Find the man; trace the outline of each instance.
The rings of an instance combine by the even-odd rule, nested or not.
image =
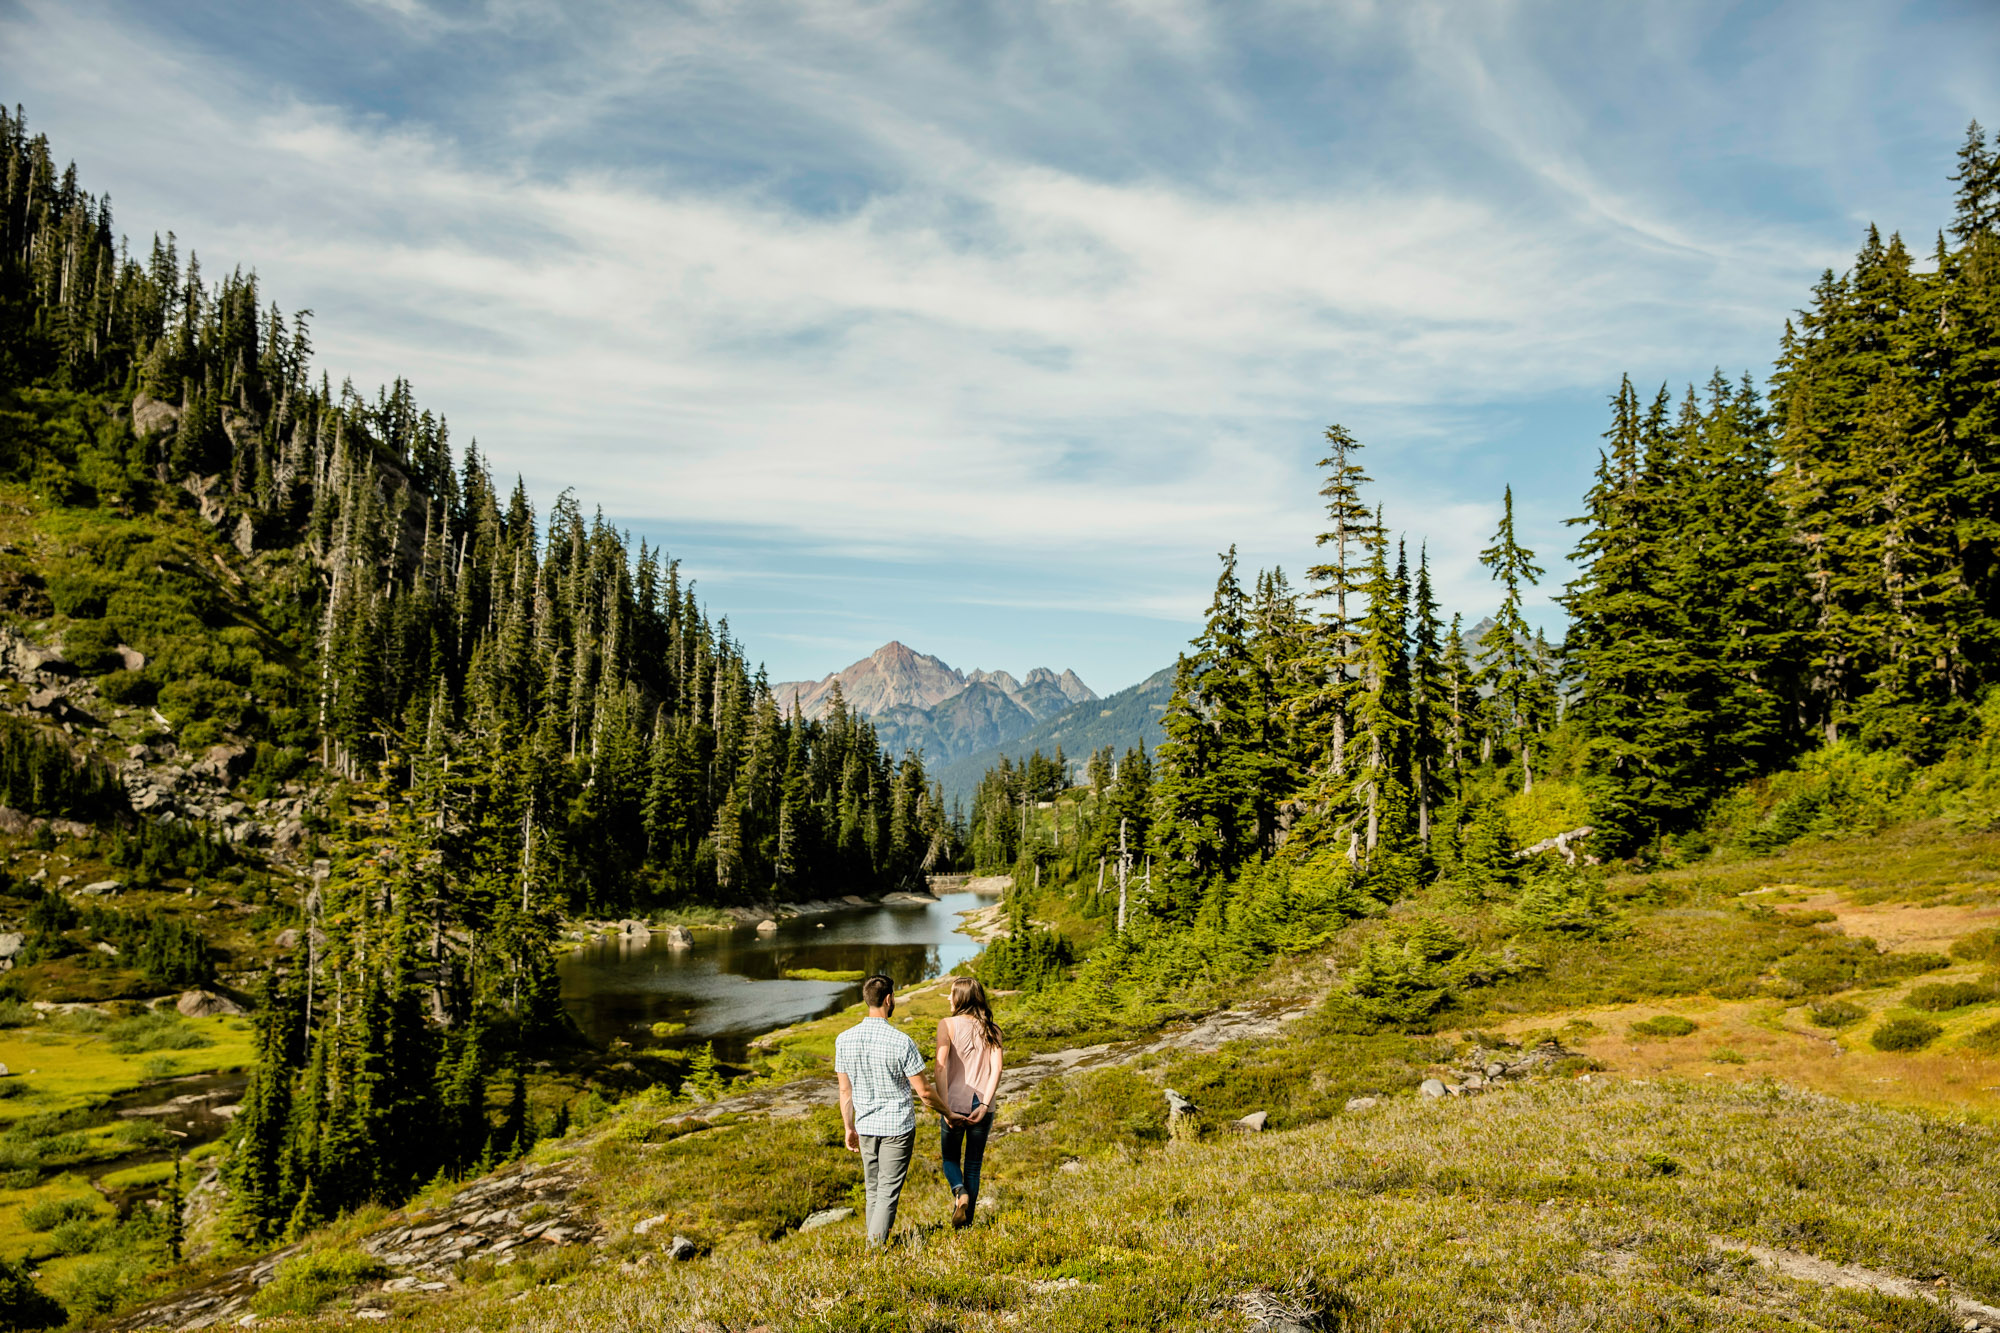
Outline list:
[[[901,1192],[914,1151],[916,1124],[912,1093],[941,1116],[948,1116],[947,1108],[924,1075],[925,1061],[914,1040],[888,1022],[896,1009],[892,981],[879,973],[863,981],[862,992],[867,1015],[861,1023],[839,1034],[835,1044],[835,1065],[847,1149],[862,1154],[869,1245],[884,1245],[893,1229]]]

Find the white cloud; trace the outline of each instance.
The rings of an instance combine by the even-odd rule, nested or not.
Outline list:
[[[601,9],[552,68],[499,69],[473,124],[383,119],[262,82],[228,60],[86,7],[40,1],[0,18],[4,75],[95,184],[112,186],[126,228],[178,227],[211,262],[254,262],[281,303],[314,306],[321,360],[365,386],[399,373],[543,496],[563,484],[625,516],[769,528],[916,561],[943,550],[1020,563],[1024,598],[1056,606],[1113,598],[1120,610],[1184,619],[1200,609],[1213,550],[1240,539],[1250,562],[1304,563],[1315,521],[1309,472],[1321,423],[1340,418],[1367,438],[1393,522],[1428,540],[1446,599],[1471,608],[1486,597],[1476,558],[1498,508],[1484,474],[1460,464],[1496,435],[1500,407],[1609,385],[1624,368],[1731,366],[1768,352],[1778,315],[1805,294],[1800,275],[1836,258],[1801,224],[1716,214],[1605,168],[1588,109],[1526,50],[1514,9],[1450,5],[1263,12],[1307,44],[1394,50],[1407,65],[1383,95],[1431,116],[1406,130],[1415,168],[1340,167],[1339,125],[1328,125],[1324,171],[1219,151],[1183,171],[1137,151],[1114,170],[1086,170],[1078,156],[1141,132],[1123,96],[1240,133],[1277,135],[1226,47],[1233,7],[1021,8],[991,48],[935,40],[927,6]],[[685,135],[817,133],[864,182],[835,207],[801,204],[781,172],[701,173],[614,154],[549,163],[545,146],[635,127],[631,98],[710,80],[721,130],[690,120]],[[418,0],[366,0],[369,10],[425,39],[452,22]],[[485,29],[556,33],[562,11],[518,5],[476,16]],[[1687,33],[1668,24],[1654,44],[1672,53]]]

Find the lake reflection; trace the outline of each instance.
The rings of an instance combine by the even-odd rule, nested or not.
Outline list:
[[[661,934],[638,946],[612,936],[566,955],[558,964],[565,1007],[587,1037],[602,1045],[617,1037],[643,1045],[697,1046],[712,1041],[719,1057],[740,1061],[751,1038],[779,1027],[835,1012],[859,1000],[859,984],[785,980],[784,970],[882,971],[902,986],[938,976],[978,953],[979,946],[957,930],[963,912],[984,905],[978,894],[948,894],[934,904],[872,907],[780,921],[776,934],[758,935],[753,927],[695,931],[692,949],[670,950]],[[649,1034],[652,1023],[687,1023],[686,1031],[662,1042]]]

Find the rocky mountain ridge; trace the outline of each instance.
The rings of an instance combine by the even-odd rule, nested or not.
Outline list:
[[[874,722],[881,742],[893,753],[905,750],[921,751],[930,763],[945,763],[1002,744],[1079,704],[1099,699],[1074,671],[1035,667],[1021,679],[1003,670],[966,672],[894,640],[867,657],[818,681],[783,682],[772,688],[782,708],[796,705],[809,717],[822,717],[831,707],[836,688],[846,706]]]

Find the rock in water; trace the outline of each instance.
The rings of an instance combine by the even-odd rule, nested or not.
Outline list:
[[[778,929],[777,923],[773,920],[769,919],[765,919],[756,926],[757,933],[762,934],[775,933]]]
[[[674,925],[667,928],[664,933],[667,944],[672,949],[680,949],[691,948],[694,942],[691,934],[686,927],[679,925]]]

